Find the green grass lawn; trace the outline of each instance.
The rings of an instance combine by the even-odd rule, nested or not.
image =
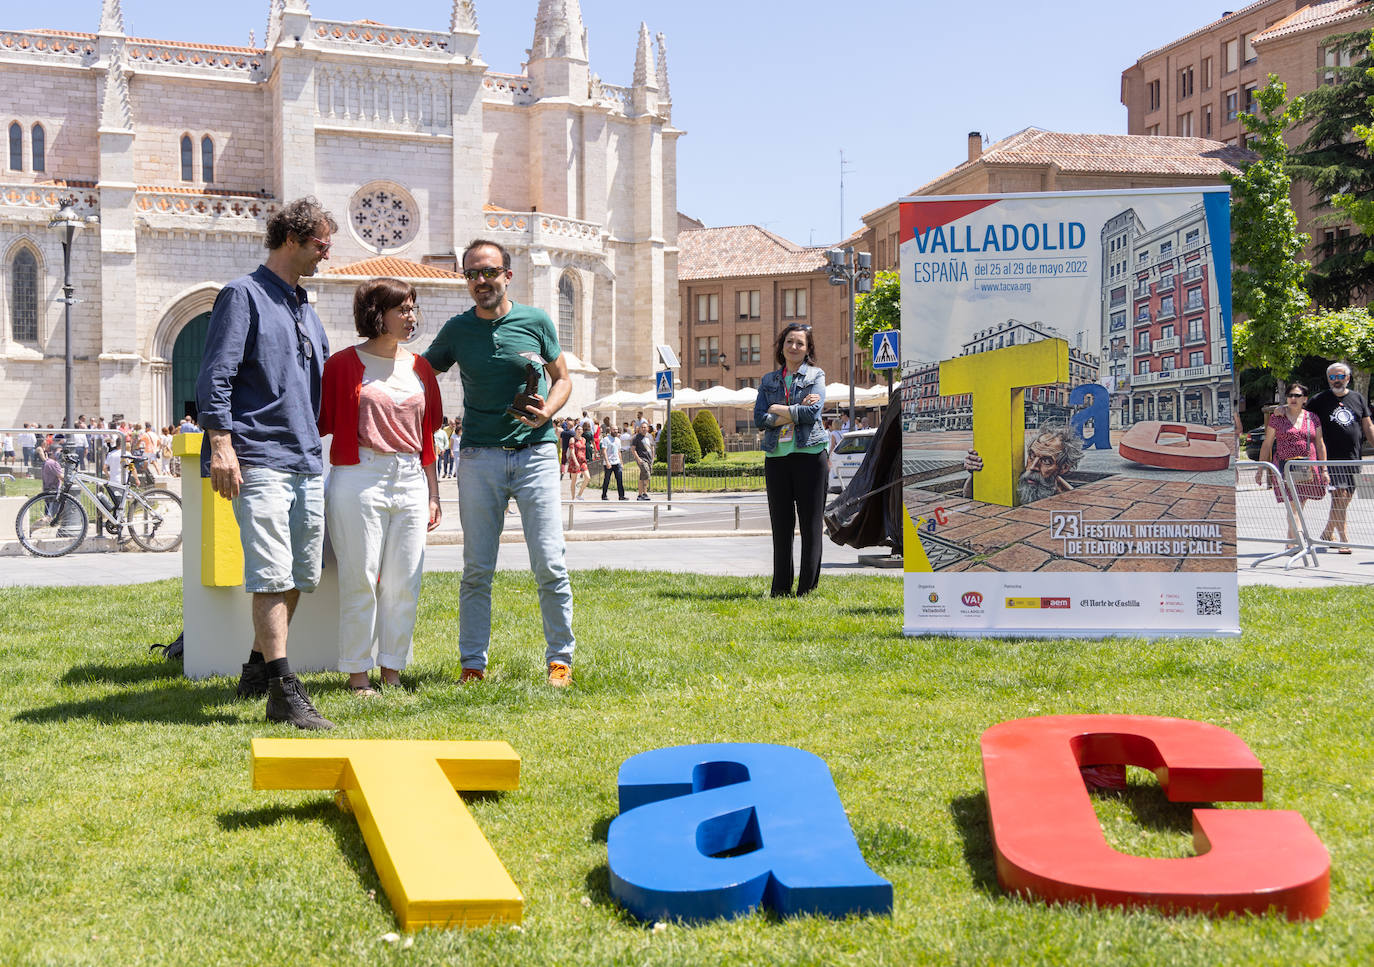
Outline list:
[[[457,574],[426,576],[412,677],[416,690],[365,704],[345,692],[338,673],[305,676],[336,737],[508,740],[523,758],[519,790],[469,799],[470,808],[526,897],[524,926],[416,933],[410,948],[381,939],[397,928],[355,823],[326,792],[255,792],[249,788],[248,740],[297,733],[264,723],[262,702],[234,702],[232,679],[189,681],[145,647],[173,636],[180,624],[179,582],[106,589],[6,590],[0,649],[10,673],[0,703],[0,964],[879,964],[1369,964],[1374,958],[1374,747],[1370,740],[1372,588],[1242,592],[1243,638],[1233,640],[971,641],[902,638],[899,578],[829,576],[802,602],[766,599],[766,580],[599,571],[574,574],[579,642],[575,687],[559,693],[543,685],[537,601],[529,575],[499,574],[491,674],[480,686],[457,686]],[[1237,732],[1265,765],[1267,807],[1300,810],[1332,853],[1331,910],[1306,925],[1272,917],[1221,919],[1040,905],[1002,895],[995,882],[978,751],[979,733],[999,721],[1028,715],[1089,712],[1170,715],[1206,720]],[[615,771],[627,756],[656,746],[715,741],[769,742],[800,746],[827,760],[868,863],[895,886],[892,917],[777,920],[767,915],[656,930],[628,919],[609,898],[605,833],[616,812]],[[1165,802],[1151,775],[1133,769],[1127,794],[1095,800],[1106,834],[1118,849],[1153,856],[1189,855],[1190,809]]]

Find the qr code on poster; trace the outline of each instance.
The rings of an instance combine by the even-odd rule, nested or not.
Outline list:
[[[1196,614],[1200,616],[1218,616],[1222,614],[1222,594],[1218,591],[1196,591]]]

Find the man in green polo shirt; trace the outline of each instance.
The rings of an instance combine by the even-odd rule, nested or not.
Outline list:
[[[553,417],[570,396],[571,382],[553,324],[544,311],[512,302],[506,291],[512,275],[509,252],[496,242],[476,239],[462,255],[463,272],[475,307],[448,320],[423,356],[438,373],[458,364],[464,394],[463,435],[457,468],[464,563],[460,591],[459,640],[463,683],[484,679],[490,640],[492,583],[507,506],[512,498],[517,503],[532,570],[536,576],[545,638],[548,682],[555,687],[570,685],[573,649],[572,594],[566,567],[559,494],[559,465]],[[538,390],[520,418],[506,412],[515,397],[525,389],[527,368],[537,360]]]

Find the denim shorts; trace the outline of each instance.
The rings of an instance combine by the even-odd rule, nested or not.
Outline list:
[[[322,476],[294,474],[261,467],[246,467],[241,469],[242,481],[239,495],[231,503],[239,526],[244,559],[244,588],[251,593],[280,593],[294,589],[309,592],[316,588],[320,580],[325,520]]]

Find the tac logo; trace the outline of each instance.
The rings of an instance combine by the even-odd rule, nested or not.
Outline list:
[[[931,592],[928,596],[928,603],[934,604],[939,602],[939,596],[936,592]]]
[[[964,606],[972,608],[978,608],[982,606],[983,600],[983,595],[975,591],[969,591],[962,595],[961,600]]]

